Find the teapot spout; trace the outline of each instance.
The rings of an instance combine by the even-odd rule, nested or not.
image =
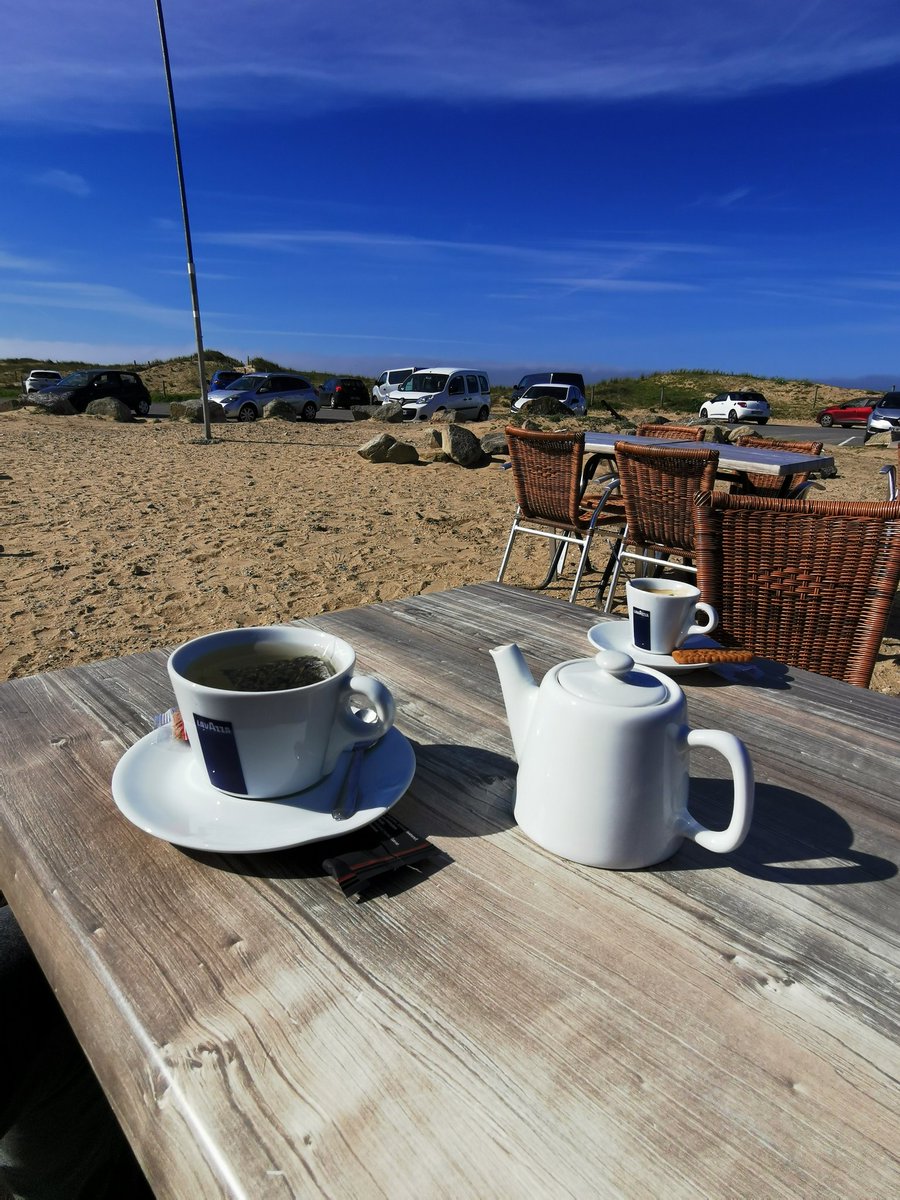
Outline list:
[[[516,759],[521,762],[539,689],[534,680],[517,645],[508,644],[491,649],[499,677]]]

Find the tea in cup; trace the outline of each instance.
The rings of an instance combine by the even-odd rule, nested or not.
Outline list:
[[[394,723],[394,701],[389,689],[373,677],[353,674],[356,653],[347,642],[323,631],[290,626],[234,628],[196,638],[175,649],[168,661],[168,671],[195,762],[206,774],[211,785],[226,794],[255,799],[269,799],[301,792],[314,786],[332,772],[343,750],[379,739]]]
[[[700,589],[688,583],[667,578],[638,578],[627,582],[626,593],[632,640],[634,647],[653,654],[670,655],[674,649],[680,647],[688,636],[700,633],[707,634],[714,630],[719,618],[712,606],[700,601]],[[705,614],[708,623],[700,625],[694,623],[698,613]]]

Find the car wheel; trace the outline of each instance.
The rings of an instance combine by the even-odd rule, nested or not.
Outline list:
[[[145,417],[149,414],[150,408],[150,401],[145,398],[141,398],[137,403],[136,410],[138,415]]]
[[[833,419],[830,415],[826,414],[822,414],[819,418],[819,422],[822,427],[830,427],[834,424]]]
[[[709,420],[710,418],[708,409],[703,408],[700,413],[700,420]]]
[[[727,418],[729,424],[737,423],[738,419],[738,414],[736,410],[733,409],[729,411]]]
[[[481,422],[488,420],[490,415],[490,412],[487,406],[482,406],[479,411],[476,419]]]
[[[759,418],[757,422],[759,426],[763,426],[767,424],[769,418]]]
[[[258,416],[257,411],[254,405],[248,403],[241,406],[238,415],[238,421],[246,423],[255,422]]]
[[[304,421],[311,421],[315,420],[318,410],[316,404],[312,400],[303,405],[301,412],[301,419]]]

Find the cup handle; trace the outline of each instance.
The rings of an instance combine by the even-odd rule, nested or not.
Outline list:
[[[715,750],[725,757],[731,768],[734,785],[734,797],[731,821],[725,830],[717,831],[710,830],[697,822],[686,809],[678,818],[678,832],[707,849],[719,853],[728,853],[738,848],[746,838],[752,818],[754,799],[754,780],[752,763],[746,748],[738,738],[726,732],[717,730],[689,730],[686,741],[689,747],[702,746]]]
[[[704,612],[708,618],[708,623],[704,625],[693,624],[688,630],[685,636],[689,636],[695,634],[709,634],[718,626],[718,615],[713,607],[704,602],[698,601],[695,607],[695,617],[698,612]]]
[[[335,730],[343,744],[341,748],[351,745],[371,743],[383,736],[393,726],[395,715],[395,703],[391,692],[382,682],[373,677],[365,675],[353,675],[348,682],[340,702],[340,708]],[[355,697],[364,697],[368,702],[368,706],[375,714],[375,721],[367,720],[350,708],[350,701]]]

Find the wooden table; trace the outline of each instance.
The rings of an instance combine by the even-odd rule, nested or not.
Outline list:
[[[726,443],[688,442],[602,432],[587,432],[585,439],[585,453],[601,453],[612,456],[616,442],[624,441],[633,444],[659,447],[674,446],[702,449],[713,448],[719,452],[719,471],[740,474],[772,474],[783,478],[789,482],[791,476],[832,467],[834,461],[831,455],[810,455],[780,450],[770,450],[759,447],[747,447]]]
[[[309,622],[351,639],[363,670],[378,673],[397,695],[399,728],[416,744],[418,773],[395,813],[446,853],[441,870],[402,876],[365,903],[350,903],[321,869],[323,844],[265,855],[229,857],[181,850],[135,829],[115,809],[108,784],[118,757],[171,702],[163,651],[18,680],[0,687],[0,880],[159,1197],[188,1197],[886,1197],[900,1195],[900,903],[899,700],[798,671],[765,673],[760,683],[731,684],[705,670],[683,676],[692,725],[729,728],[748,743],[758,776],[756,821],[741,851],[722,859],[690,843],[665,865],[639,872],[605,872],[560,861],[528,841],[511,819],[515,765],[489,647],[516,639],[538,678],[559,660],[587,654],[591,612],[514,588],[482,585],[319,616]],[[724,798],[722,759],[699,751],[693,761],[692,804],[706,821]]]

